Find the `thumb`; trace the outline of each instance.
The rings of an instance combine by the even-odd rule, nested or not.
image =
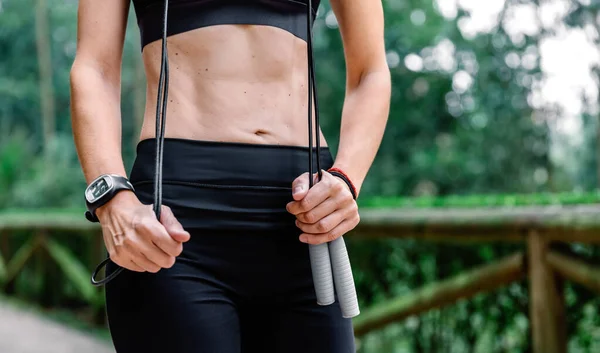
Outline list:
[[[176,218],[171,209],[167,206],[161,205],[161,217],[160,221],[163,225],[169,234],[175,241],[182,242],[187,242],[190,238],[189,232],[185,231],[182,226],[180,222]]]
[[[292,184],[292,195],[295,201],[299,201],[305,197],[309,189],[309,173],[305,172],[294,180]]]

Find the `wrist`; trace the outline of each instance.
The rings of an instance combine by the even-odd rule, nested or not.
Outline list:
[[[134,188],[130,181],[124,176],[112,174],[102,174],[92,181],[86,188],[84,193],[87,210],[85,213],[85,217],[91,222],[98,222],[99,220],[96,211],[101,207],[112,201],[121,191],[129,190],[133,192]]]
[[[116,209],[129,208],[137,205],[140,203],[137,197],[133,191],[129,190],[121,190],[110,200],[105,204],[97,208],[95,211],[96,216],[100,219],[104,217],[106,214],[110,214]]]
[[[355,200],[357,199],[358,195],[358,190],[351,178],[345,171],[338,167],[332,167],[327,170],[330,174],[340,179],[345,183],[352,195]]]
[[[362,184],[364,178],[363,174],[359,168],[356,168],[356,163],[349,163],[343,162],[346,160],[341,160],[338,158],[330,169],[334,169],[335,168],[341,170],[350,180],[356,189],[357,197],[360,192]]]

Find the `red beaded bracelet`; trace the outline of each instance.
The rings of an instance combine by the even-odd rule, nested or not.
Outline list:
[[[348,186],[354,199],[356,200],[357,198],[357,193],[356,188],[346,173],[344,173],[341,169],[332,167],[326,171],[333,175],[338,177],[344,181]]]

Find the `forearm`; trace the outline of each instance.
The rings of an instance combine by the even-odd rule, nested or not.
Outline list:
[[[121,125],[120,102],[120,80],[109,77],[100,70],[92,66],[75,62],[71,71],[71,109],[72,127],[75,144],[84,175],[88,183],[101,174],[110,173],[126,175],[121,152]]]
[[[389,113],[391,86],[389,70],[385,69],[374,71],[363,76],[360,82],[355,88],[348,91],[343,107],[339,145],[334,166],[344,171],[350,178],[359,193],[362,185],[379,147],[383,136]]]

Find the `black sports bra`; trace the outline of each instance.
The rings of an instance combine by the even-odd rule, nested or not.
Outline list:
[[[168,29],[167,36],[184,32],[203,27],[222,24],[239,24],[266,25],[281,28],[306,41],[307,37],[307,0],[169,0]],[[164,1],[158,0],[132,0],[135,10],[140,31],[142,49],[149,43],[162,38],[163,8]],[[313,0],[312,5],[314,20],[320,0]]]

